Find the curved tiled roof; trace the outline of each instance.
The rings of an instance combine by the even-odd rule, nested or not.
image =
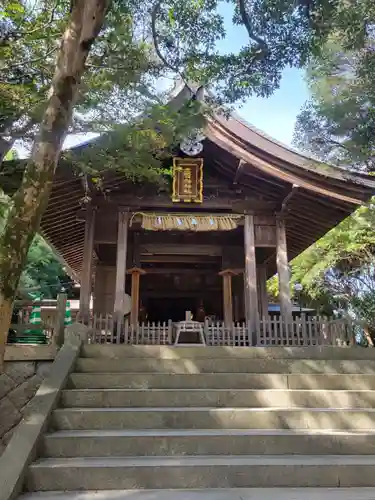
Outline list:
[[[280,207],[294,187],[299,186],[288,201],[288,210],[286,211],[288,248],[290,258],[301,252],[347,216],[360,204],[369,199],[375,192],[375,178],[361,173],[354,173],[313,160],[272,139],[234,114],[228,118],[218,114],[210,115],[207,120],[205,148],[207,158],[213,159],[218,171],[228,179],[229,183],[254,189],[255,193],[267,202],[271,202]],[[49,204],[42,220],[42,228],[43,233],[77,276],[81,273],[84,235],[84,222],[77,217],[84,195],[84,189],[80,177],[74,174],[73,169],[65,163],[60,165],[57,171]],[[170,105],[178,109],[192,95],[192,91],[185,86],[170,100]],[[104,183],[104,188],[121,185],[124,181],[122,174],[113,173]]]

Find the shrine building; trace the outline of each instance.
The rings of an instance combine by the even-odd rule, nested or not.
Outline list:
[[[102,189],[90,188],[90,203],[82,204],[87,188],[72,167],[66,164],[58,167],[49,203],[41,224],[42,233],[63,260],[71,275],[81,282],[80,301],[80,318],[88,318],[91,293],[95,315],[124,318],[130,310],[129,323],[135,327],[141,322],[183,321],[188,310],[197,322],[209,317],[229,325],[243,321],[254,330],[260,318],[268,316],[267,279],[278,272],[280,309],[282,320],[288,322],[292,315],[289,262],[354,211],[360,205],[369,200],[375,191],[375,179],[363,173],[349,171],[318,162],[300,154],[272,139],[233,114],[229,118],[217,114],[207,117],[205,129],[195,143],[181,145],[180,151],[166,162],[172,169],[173,176],[162,186],[149,183],[133,183],[114,170],[105,174]],[[184,87],[174,99],[176,103],[192,98],[190,89]],[[90,143],[75,149],[90,147]]]

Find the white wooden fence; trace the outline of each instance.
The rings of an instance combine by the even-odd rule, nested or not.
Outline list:
[[[353,343],[353,326],[347,319],[309,318],[297,318],[287,323],[279,317],[266,317],[258,321],[255,331],[251,331],[250,327],[245,323],[235,323],[231,326],[227,326],[222,322],[205,321],[204,326],[204,337],[207,346],[280,346],[349,345]],[[90,343],[106,343],[140,345],[173,345],[176,337],[176,325],[171,322],[149,322],[139,324],[134,328],[126,321],[121,324],[114,321],[111,315],[94,315],[91,326]]]
[[[256,345],[265,346],[276,345],[283,346],[302,346],[325,345],[334,345],[338,346],[351,344],[353,341],[353,330],[352,325],[347,319],[334,319],[315,317],[307,317],[295,318],[289,323],[285,322],[279,317],[269,317],[260,319],[256,334]]]
[[[108,314],[106,315],[94,315],[91,326],[90,343],[109,343],[120,344],[143,345],[168,345],[172,344],[172,338],[173,326],[172,321],[164,322],[150,322],[138,324],[134,329],[127,321],[123,322],[115,322],[112,316]]]
[[[244,323],[234,323],[232,327],[225,326],[224,322],[216,322],[214,323],[206,322],[204,330],[207,345],[235,346],[302,346],[325,345],[347,345],[353,343],[353,327],[349,321],[342,319],[312,318],[301,318],[293,319],[290,323],[286,323],[282,318],[274,316],[275,317],[264,317],[258,321],[255,331],[253,333],[250,327]]]
[[[249,329],[245,323],[235,323],[231,326],[226,326],[224,322],[212,322],[206,321],[204,327],[204,333],[207,346],[248,346],[252,345],[251,338],[249,334]]]

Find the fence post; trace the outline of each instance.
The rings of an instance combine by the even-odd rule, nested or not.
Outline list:
[[[64,333],[65,327],[64,323],[66,310],[67,294],[62,293],[57,295],[56,312],[55,325],[53,339],[54,343],[59,346],[62,346],[64,342]]]

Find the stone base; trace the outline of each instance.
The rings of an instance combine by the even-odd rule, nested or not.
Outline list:
[[[14,430],[22,418],[27,408],[29,403],[35,394],[43,379],[48,374],[52,361],[5,361],[5,372],[0,374],[0,455],[2,454],[12,435]]]

